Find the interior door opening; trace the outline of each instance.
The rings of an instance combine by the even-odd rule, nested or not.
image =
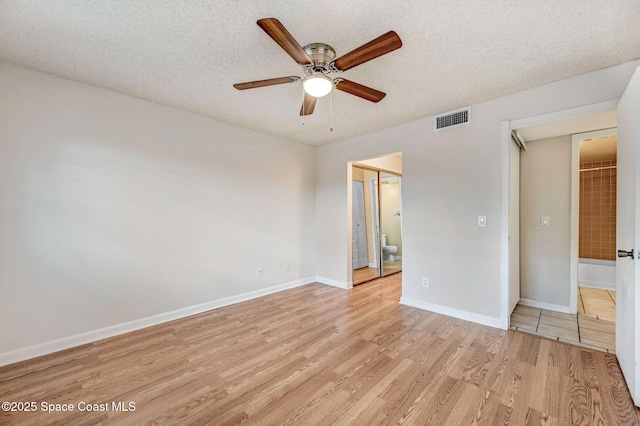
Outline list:
[[[616,328],[615,254],[616,210],[616,110],[528,127],[518,128],[515,140],[521,139],[521,148],[511,153],[519,158],[519,191],[511,192],[509,196],[518,198],[518,218],[510,211],[510,222],[518,222],[520,247],[518,260],[510,256],[510,262],[519,268],[518,284],[511,275],[511,286],[518,285],[519,300],[510,314],[510,328],[535,333],[608,352],[615,352]],[[515,238],[510,234],[509,243]],[[602,129],[590,131],[593,127]]]
[[[401,153],[400,153],[351,163],[352,174],[351,219],[351,242],[352,283],[356,285],[393,274],[402,272],[402,202]]]

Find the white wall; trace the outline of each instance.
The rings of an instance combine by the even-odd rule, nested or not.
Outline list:
[[[568,312],[570,308],[571,214],[571,135],[527,142],[527,151],[521,152],[520,187],[520,257],[521,297],[528,304],[556,309]],[[549,216],[549,226],[542,226],[542,216]]]
[[[225,124],[214,120],[89,86],[0,63],[0,337],[0,361],[10,361],[31,345],[42,346],[28,353],[34,354],[107,334],[124,324],[120,331],[140,325],[137,321],[213,301],[229,301],[238,296],[311,281],[315,278],[314,239],[315,207],[315,148]],[[264,278],[256,278],[256,268],[264,267]]]
[[[509,197],[503,197],[503,163],[509,162],[500,144],[500,121],[523,118],[619,98],[638,61],[473,105],[473,124],[434,134],[432,117],[315,148],[246,130],[195,115],[88,86],[0,63],[0,336],[0,356],[47,342],[69,343],[68,338],[113,327],[163,315],[195,305],[268,290],[282,284],[298,284],[315,275],[326,282],[347,286],[349,274],[350,161],[398,152],[403,152],[403,302],[497,326],[503,305],[501,290],[505,259],[501,259]],[[477,215],[487,215],[488,227],[477,228]],[[256,279],[256,267],[263,266],[265,278]],[[430,288],[421,287],[422,276],[430,277]],[[290,261],[294,271],[283,271]]]
[[[501,282],[506,282],[504,262],[500,255],[506,242],[506,233],[500,232],[507,222],[508,196],[503,197],[503,180],[508,178],[508,153],[502,151],[500,121],[524,118],[619,98],[638,61],[573,78],[500,98],[473,106],[473,122],[469,125],[433,133],[433,116],[402,125],[318,147],[317,151],[316,218],[316,254],[318,275],[328,280],[344,283],[348,281],[348,259],[349,239],[348,218],[349,184],[346,162],[393,152],[403,152],[403,303],[410,304],[496,326],[505,315],[507,301],[502,301]],[[487,228],[477,227],[477,215],[487,215]],[[422,287],[422,276],[430,278],[430,288]]]

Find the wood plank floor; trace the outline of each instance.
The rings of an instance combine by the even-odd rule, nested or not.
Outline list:
[[[4,401],[37,402],[37,412],[0,412],[0,424],[30,425],[137,424],[382,425],[499,425],[583,425],[638,425],[640,413],[633,405],[615,356],[527,334],[491,328],[405,306],[399,305],[401,273],[347,291],[318,284],[308,285],[39,358],[0,368],[0,398]],[[40,411],[41,403],[75,405],[75,411],[47,413]],[[79,411],[78,403],[108,404],[109,411]],[[135,403],[135,411],[115,411],[111,402]]]
[[[378,268],[369,267],[366,267],[353,270],[353,284],[356,285],[376,279],[380,277],[380,272]],[[402,265],[401,261],[385,261],[383,267],[384,275],[386,276],[400,272],[402,269]]]

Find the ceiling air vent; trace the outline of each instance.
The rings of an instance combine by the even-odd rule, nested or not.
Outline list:
[[[462,125],[470,123],[471,107],[466,107],[461,109],[441,114],[434,117],[434,131],[439,131],[448,128]]]

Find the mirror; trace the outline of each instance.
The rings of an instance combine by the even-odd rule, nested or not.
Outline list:
[[[380,186],[379,190],[380,228],[381,254],[382,261],[381,268],[381,276],[386,276],[402,271],[402,243],[401,220],[401,176],[384,173],[380,177]]]
[[[367,168],[353,166],[352,173],[352,256],[353,272],[352,281],[354,285],[402,271],[401,257],[402,253],[401,222],[401,195],[400,176],[390,174]],[[387,244],[382,244],[383,237]]]

